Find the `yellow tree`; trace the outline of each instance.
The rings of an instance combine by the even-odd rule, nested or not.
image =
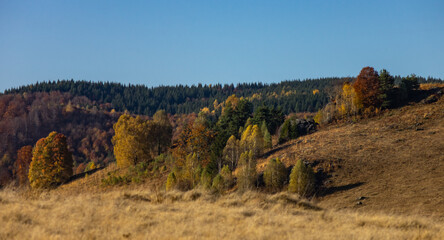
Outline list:
[[[256,161],[252,151],[246,151],[241,154],[240,157],[237,176],[239,189],[242,191],[248,190],[254,188],[257,176],[256,167]]]
[[[28,176],[31,187],[36,188],[46,188],[53,187],[66,181],[73,175],[73,165],[72,154],[69,152],[65,135],[55,132],[51,132],[48,137],[40,139],[36,144],[33,151],[31,163],[29,167],[29,172]]]
[[[118,167],[127,167],[143,161],[151,161],[153,158],[152,154],[153,150],[153,146],[158,147],[155,143],[156,136],[152,134],[153,132],[153,124],[138,117],[134,118],[127,114],[123,114],[118,120],[117,123],[113,126],[115,133],[114,137],[111,139],[114,146],[114,152]]]
[[[225,161],[229,163],[230,169],[233,170],[236,168],[239,158],[240,154],[239,149],[239,142],[233,134],[228,140],[226,145],[224,149],[223,150],[223,157],[225,160]],[[221,166],[218,167],[221,168]]]

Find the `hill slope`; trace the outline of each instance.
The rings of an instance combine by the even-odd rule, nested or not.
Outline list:
[[[444,220],[444,97],[437,102],[428,105],[420,104],[408,106],[387,112],[376,118],[365,120],[358,123],[329,126],[316,133],[294,140],[274,150],[267,158],[260,161],[259,168],[263,169],[269,158],[279,157],[288,165],[293,165],[299,157],[315,163],[324,168],[333,168],[333,173],[327,181],[327,188],[319,197],[319,204],[324,207],[338,209],[355,209],[359,211],[382,211],[387,213],[406,214],[416,214],[436,217]]]

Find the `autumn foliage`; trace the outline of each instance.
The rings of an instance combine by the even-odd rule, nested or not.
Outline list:
[[[381,103],[380,94],[380,89],[379,76],[377,71],[375,71],[373,67],[364,67],[361,71],[353,85],[353,88],[356,93],[357,97],[362,104],[365,109],[371,106],[375,107],[379,107]]]
[[[65,135],[55,132],[51,132],[48,137],[40,139],[36,144],[33,151],[31,163],[29,169],[29,181],[32,188],[48,188],[53,187],[66,181],[73,175],[73,164],[72,155],[69,151]]]
[[[28,177],[29,171],[29,167],[32,160],[32,146],[27,145],[29,146],[25,146],[18,150],[17,155],[17,159],[15,163],[15,169],[16,175],[20,185],[27,185],[29,182]]]

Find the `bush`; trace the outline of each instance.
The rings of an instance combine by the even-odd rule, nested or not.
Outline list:
[[[73,175],[73,161],[72,156],[68,149],[65,135],[55,132],[51,132],[48,137],[40,139],[37,143],[33,151],[31,163],[29,167],[29,181],[32,188],[49,188],[57,186],[57,185],[65,182]]]
[[[277,158],[275,159],[271,159],[267,165],[263,176],[266,187],[270,189],[272,191],[276,191],[280,190],[283,186],[287,178],[287,171],[285,165]]]
[[[314,193],[315,183],[315,176],[313,171],[311,167],[304,164],[302,160],[299,159],[296,164],[293,168],[290,175],[290,181],[288,189],[288,191],[293,193],[297,193],[302,196],[308,196]]]

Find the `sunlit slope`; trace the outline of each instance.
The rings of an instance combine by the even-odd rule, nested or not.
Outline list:
[[[279,157],[288,165],[293,165],[299,157],[312,162],[316,162],[326,170],[332,169],[331,177],[327,181],[327,189],[318,195],[319,203],[323,207],[339,209],[355,209],[361,211],[382,211],[388,213],[417,214],[444,219],[444,97],[437,102],[430,104],[416,104],[387,112],[378,117],[354,123],[349,123],[329,126],[311,135],[299,138],[281,146],[277,146],[266,159],[262,158],[258,167],[262,170],[269,158]]]

